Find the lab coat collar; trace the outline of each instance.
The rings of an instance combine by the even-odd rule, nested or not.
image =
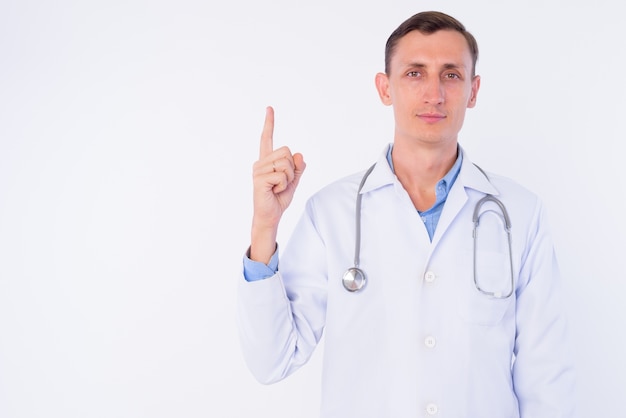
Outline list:
[[[499,195],[499,192],[491,182],[488,174],[481,168],[470,160],[466,151],[459,145],[459,149],[463,154],[463,160],[459,175],[457,179],[465,188],[470,188],[486,194]]]
[[[394,184],[397,180],[396,177],[388,163],[387,156],[388,151],[391,144],[388,144],[381,153],[375,164],[374,168],[367,179],[361,190],[361,194],[366,193],[385,186]]]
[[[463,160],[459,175],[455,183],[460,183],[463,187],[473,189],[486,194],[499,195],[498,191],[489,180],[485,173],[476,165],[471,162],[465,150],[459,145],[459,151],[463,153]],[[366,193],[385,186],[395,184],[400,185],[395,175],[391,169],[387,161],[387,154],[391,144],[387,144],[380,155],[373,170],[367,179],[361,190],[361,193]]]

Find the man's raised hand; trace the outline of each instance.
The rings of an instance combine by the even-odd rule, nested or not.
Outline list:
[[[253,164],[253,202],[254,210],[252,228],[250,259],[257,261],[268,262],[275,250],[277,231],[280,218],[291,202],[296,188],[306,166],[300,153],[292,154],[289,148],[285,146],[273,150],[274,112],[273,107],[267,107],[264,126],[261,137],[259,159]]]

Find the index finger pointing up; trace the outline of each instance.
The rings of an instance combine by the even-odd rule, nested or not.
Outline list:
[[[270,154],[273,150],[273,142],[274,120],[274,112],[272,107],[268,106],[266,109],[266,113],[264,125],[261,137],[260,146],[260,159]]]

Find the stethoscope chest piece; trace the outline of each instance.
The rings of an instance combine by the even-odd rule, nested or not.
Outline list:
[[[344,287],[347,291],[351,292],[355,292],[361,290],[365,286],[366,282],[366,277],[363,271],[357,267],[351,267],[344,273],[342,281]]]

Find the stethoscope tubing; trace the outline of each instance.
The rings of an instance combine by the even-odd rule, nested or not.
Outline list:
[[[514,290],[513,258],[512,253],[511,221],[507,210],[504,204],[497,198],[491,194],[487,194],[476,203],[473,213],[472,220],[474,225],[473,234],[473,276],[475,287],[480,293],[495,299],[505,299],[511,296]],[[504,226],[507,236],[509,257],[510,277],[510,289],[504,296],[501,292],[491,292],[481,288],[478,282],[476,268],[477,243],[478,229],[481,214],[480,211],[482,207],[487,202],[493,202],[498,206],[502,214]],[[362,178],[357,191],[355,210],[355,243],[354,262],[353,267],[347,269],[343,276],[342,281],[344,288],[350,292],[357,292],[364,288],[367,281],[365,273],[360,267],[361,230],[362,196],[361,191],[367,179],[377,164],[372,164],[365,173]],[[487,174],[478,166],[476,166],[481,172],[489,180]]]
[[[355,292],[361,290],[366,284],[367,278],[364,272],[360,267],[361,228],[361,216],[362,196],[361,191],[366,181],[376,164],[373,164],[365,173],[361,181],[357,191],[355,221],[355,245],[354,262],[353,267],[347,269],[342,278],[342,283],[345,289],[350,292]]]

